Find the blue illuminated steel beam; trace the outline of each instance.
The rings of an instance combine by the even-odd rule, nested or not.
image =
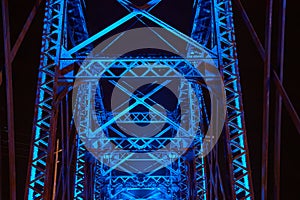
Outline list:
[[[133,12],[127,15],[113,24],[104,29],[86,40],[82,42],[68,51],[68,54],[71,55],[81,49],[90,44],[96,40],[100,38],[111,31],[118,27],[122,24],[133,18],[133,17],[137,15],[137,13]]]
[[[253,190],[250,164],[246,133],[242,100],[242,96],[239,73],[234,29],[233,20],[232,5],[231,0],[213,0],[213,8],[217,47],[217,51],[219,55],[219,68],[223,76],[227,100],[226,98],[227,106],[227,120],[225,124],[226,138],[230,173],[231,177],[232,199],[253,199],[254,195]]]
[[[67,1],[67,14],[65,20],[65,24],[67,32],[64,36],[65,36],[65,43],[70,44],[64,46],[69,47],[72,48],[87,40],[89,37],[86,23],[85,19],[84,6],[84,2],[81,0],[74,0],[70,1]],[[87,182],[88,176],[85,170],[88,164],[87,159],[87,151],[81,139],[76,134],[75,139],[75,144],[71,144],[72,148],[76,149],[75,158],[75,166],[74,179],[70,182],[74,182],[73,187],[69,185],[67,186],[74,192],[69,191],[71,199],[88,199],[86,187],[91,184]],[[91,51],[93,47],[91,44],[87,44],[82,48],[74,53],[74,57],[84,57]],[[74,66],[72,66],[64,76],[70,76],[74,75]],[[65,67],[62,63],[61,69],[68,68],[68,64],[74,63],[67,63]],[[65,56],[65,52],[63,52],[61,56]],[[79,61],[77,60],[73,62],[75,63]],[[66,80],[72,82],[72,80]],[[84,118],[85,116],[80,115]],[[69,170],[68,168],[65,170]]]
[[[50,0],[46,2],[44,23],[41,54],[41,60],[39,70],[37,92],[36,98],[33,131],[33,136],[30,153],[27,179],[25,195],[25,199],[49,199],[52,193],[53,175],[54,156],[57,116],[57,106],[54,100],[57,94],[57,79],[56,77],[58,68],[62,38],[63,18],[63,13],[65,6],[65,0]]]

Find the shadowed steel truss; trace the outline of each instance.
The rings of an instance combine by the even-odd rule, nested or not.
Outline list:
[[[115,143],[120,149],[132,150],[160,148],[165,146],[167,141],[180,149],[180,138],[166,137],[153,137],[149,138],[135,137],[125,137],[123,133],[112,124],[115,115],[119,116],[117,120],[118,124],[142,123],[148,123],[150,118],[152,123],[158,125],[166,121],[157,110],[152,111],[150,103],[142,103],[151,111],[146,113],[138,110],[126,115],[122,107],[116,110],[109,110],[105,104],[106,93],[105,89],[109,84],[126,94],[132,85],[125,88],[116,81],[133,68],[140,66],[148,66],[139,68],[139,73],[128,75],[128,79],[140,79],[152,77],[157,80],[161,78],[165,80],[175,78],[180,71],[186,77],[197,80],[190,85],[180,83],[178,105],[182,102],[189,102],[189,110],[193,111],[189,119],[182,115],[181,121],[195,120],[206,126],[209,122],[208,109],[205,105],[204,89],[192,67],[183,59],[177,56],[170,55],[142,56],[129,55],[115,60],[108,57],[96,58],[89,61],[94,65],[105,67],[106,71],[102,77],[98,89],[94,90],[91,83],[73,88],[74,78],[97,78],[88,74],[93,73],[87,69],[78,72],[78,67],[96,44],[96,41],[120,26],[135,19],[143,23],[146,19],[171,32],[183,40],[189,38],[150,13],[151,9],[161,1],[154,0],[143,6],[137,6],[126,0],[118,0],[130,13],[93,36],[88,35],[84,14],[85,6],[81,0],[48,0],[46,3],[41,55],[34,121],[33,135],[27,181],[26,194],[26,199],[209,199],[217,198],[234,199],[253,199],[253,193],[242,102],[232,12],[231,0],[195,0],[193,7],[194,11],[191,37],[203,48],[208,52],[217,65],[224,81],[227,112],[223,135],[223,140],[226,151],[226,162],[228,168],[225,172],[219,167],[218,146],[205,158],[199,157],[204,131],[196,126],[192,127],[197,134],[192,146],[188,149],[186,154],[177,158],[166,151],[166,156],[173,161],[170,165],[161,169],[147,173],[134,173],[130,172],[122,173],[113,167],[109,167],[99,160],[95,159],[85,148],[85,142],[76,134],[86,135],[90,134],[90,122],[91,118],[98,120],[107,134],[115,135],[102,142],[99,147],[107,142]],[[71,100],[70,96],[73,89],[83,93],[80,102],[76,107],[82,111],[79,115],[72,117]],[[177,121],[178,113],[170,113],[167,120],[169,125],[161,133],[173,133],[178,125]],[[121,151],[112,153],[103,159],[108,159],[112,156],[118,157],[118,162],[130,161],[128,154]],[[100,111],[95,115],[91,112],[91,96],[96,94],[96,108]],[[75,129],[74,117],[80,118],[80,128]],[[156,93],[163,87],[155,86],[152,90],[151,95]],[[188,57],[198,53],[191,48]],[[196,93],[196,97],[191,94],[191,87]],[[59,149],[54,148],[57,141],[59,142]]]

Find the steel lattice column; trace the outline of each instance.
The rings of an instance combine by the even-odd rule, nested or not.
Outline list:
[[[226,135],[227,141],[229,162],[230,166],[232,194],[234,199],[250,199],[254,197],[251,174],[249,155],[247,141],[242,100],[242,95],[240,81],[236,48],[235,35],[233,20],[232,6],[231,1],[214,0],[213,2],[215,27],[217,46],[217,50],[219,57],[219,65],[220,70],[223,75],[227,99],[227,121],[225,125]]]
[[[31,147],[29,163],[27,179],[27,184],[25,198],[32,199],[41,199],[50,198],[53,178],[52,175],[54,153],[56,133],[57,113],[57,105],[55,101],[57,94],[57,74],[62,43],[63,13],[65,5],[63,0],[50,0],[46,3],[41,53],[41,60],[39,70],[37,92],[35,107],[33,133],[33,137]]]

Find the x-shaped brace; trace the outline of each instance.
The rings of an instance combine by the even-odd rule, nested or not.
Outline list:
[[[131,12],[134,11],[141,10],[139,11],[144,10],[148,12],[152,9],[163,0],[151,0],[145,4],[141,6],[136,5],[134,4],[129,0],[116,0],[129,11]]]

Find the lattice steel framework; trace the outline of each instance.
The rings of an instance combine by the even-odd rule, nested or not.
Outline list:
[[[87,69],[76,74],[78,67],[86,57],[98,40],[108,33],[135,18],[144,24],[146,19],[171,32],[183,40],[191,39],[149,13],[160,1],[154,0],[143,6],[137,6],[126,0],[117,0],[130,12],[126,16],[91,37],[88,34],[84,14],[84,3],[80,0],[48,0],[46,4],[42,45],[33,133],[25,199],[50,199],[54,197],[60,199],[211,199],[215,198],[246,199],[253,199],[253,193],[240,86],[231,4],[231,0],[194,0],[194,18],[191,36],[197,44],[204,48],[215,61],[223,77],[226,92],[227,114],[224,130],[226,151],[227,155],[228,172],[220,171],[217,146],[206,159],[198,157],[205,131],[196,126],[192,127],[197,136],[192,146],[188,149],[186,154],[177,159],[167,152],[168,159],[173,160],[172,164],[162,169],[152,172],[140,174],[132,173],[122,173],[94,158],[86,149],[83,140],[78,136],[77,131],[84,137],[92,132],[89,126],[91,118],[98,120],[105,126],[106,135],[112,132],[118,137],[110,137],[100,142],[100,146],[108,142],[112,142],[118,146],[127,150],[146,149],[152,149],[154,141],[159,148],[164,146],[167,141],[180,148],[180,138],[167,137],[139,138],[129,138],[113,126],[113,116],[120,114],[122,110],[109,110],[104,104],[105,92],[100,82],[98,90],[93,89],[92,82],[73,88],[74,78],[97,78],[94,72]],[[133,55],[123,57],[116,60],[106,57],[90,59],[92,65],[106,67],[106,72],[101,78],[124,93],[128,90],[117,83],[117,79],[122,78],[122,75],[139,66],[148,66],[139,68],[141,74],[131,74],[129,78],[141,79],[145,77],[172,79],[177,77],[179,72],[189,79],[197,80],[188,85],[181,83],[179,88],[180,94],[177,107],[182,102],[189,102],[190,110],[194,111],[189,117],[182,115],[181,121],[196,120],[205,125],[209,124],[209,115],[205,103],[204,92],[205,88],[201,85],[199,76],[192,66],[180,57],[171,55],[142,56],[137,57]],[[143,103],[151,112],[132,111],[129,116],[124,113],[117,119],[118,123],[149,123],[149,116],[154,124],[161,124],[167,120],[169,126],[160,133],[171,131],[178,125],[176,121],[177,114],[171,113],[168,119],[163,118],[159,112],[151,110],[149,104]],[[69,96],[73,89],[79,92],[84,91],[81,101],[75,108],[82,111],[77,117],[82,122],[76,131],[71,113]],[[112,156],[118,156],[119,162],[130,160],[128,153],[112,152],[106,159]],[[96,115],[91,112],[90,97],[96,93],[96,108],[101,111]],[[227,192],[222,185],[224,181],[231,184]],[[199,52],[195,52],[190,48],[187,56],[194,56]],[[55,143],[59,141],[59,152],[55,148]],[[155,94],[158,90],[154,88],[151,94]],[[196,93],[196,97],[191,93],[192,88]],[[207,56],[200,52],[200,57]],[[55,162],[56,157],[60,162]]]

